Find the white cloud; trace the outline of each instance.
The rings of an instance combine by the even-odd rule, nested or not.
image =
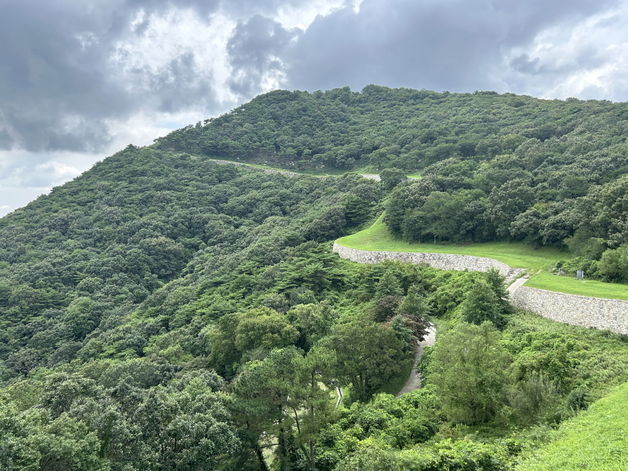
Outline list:
[[[306,30],[318,16],[326,16],[343,7],[349,4],[357,11],[363,0],[352,0],[347,2],[346,0],[312,0],[309,2],[297,5],[289,4],[279,9],[275,18],[284,28],[289,29],[298,28],[302,30]]]
[[[607,99],[617,101],[628,101],[628,5],[624,2],[618,8],[586,18],[582,21],[570,24],[562,23],[539,33],[530,45],[513,49],[505,56],[503,86],[504,90],[522,92],[546,98],[562,98],[575,97],[585,99]],[[516,67],[508,68],[514,62]]]
[[[64,183],[76,177],[89,168],[97,161],[105,156],[85,153],[61,152],[40,153],[24,151],[0,151],[0,215],[6,214],[17,208],[26,204],[40,195],[48,193],[53,187]]]
[[[177,81],[182,78],[176,75],[172,65],[182,57],[189,57],[193,62],[193,75],[183,78],[192,82],[184,85],[189,88],[193,84],[200,86],[206,84],[220,104],[233,103],[238,99],[230,90],[227,84],[230,72],[227,44],[236,22],[232,19],[219,12],[212,14],[209,19],[201,18],[194,9],[181,10],[172,8],[161,16],[152,15],[142,33],[128,36],[116,43],[110,58],[114,69],[120,72],[119,80],[125,84],[130,94],[139,91],[146,92],[155,87],[155,77],[159,77],[166,85],[181,86]],[[132,25],[147,19],[133,21]]]

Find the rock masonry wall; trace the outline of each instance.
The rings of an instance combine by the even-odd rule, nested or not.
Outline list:
[[[628,301],[582,296],[539,289],[525,286],[521,286],[511,294],[511,303],[517,307],[540,314],[544,317],[560,322],[586,327],[608,330],[628,335]]]
[[[530,311],[552,320],[569,324],[612,331],[623,334],[628,334],[628,301],[581,296],[521,286],[510,291],[511,301],[516,307]],[[340,257],[359,263],[379,263],[386,260],[395,260],[414,264],[425,263],[435,268],[446,270],[488,271],[491,267],[497,269],[502,275],[506,276],[513,271],[508,265],[490,258],[452,254],[408,252],[370,251],[348,248],[335,242],[333,249]]]
[[[333,249],[340,257],[346,259],[359,263],[379,263],[385,260],[394,260],[416,264],[425,263],[435,268],[446,270],[469,271],[487,271],[491,268],[497,269],[502,275],[506,276],[511,270],[509,266],[496,260],[484,257],[442,253],[399,252],[387,251],[370,251],[348,248],[335,242]]]

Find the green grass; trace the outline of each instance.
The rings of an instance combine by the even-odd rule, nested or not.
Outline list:
[[[357,233],[338,239],[337,243],[347,247],[364,250],[381,251],[448,253],[486,257],[500,261],[512,267],[527,269],[532,275],[526,286],[573,294],[605,298],[624,299],[628,300],[628,285],[601,282],[592,280],[580,281],[570,277],[554,275],[548,272],[557,261],[569,258],[569,253],[553,248],[543,248],[537,249],[526,244],[513,242],[500,242],[457,244],[413,243],[394,238],[383,221],[383,217],[380,217],[369,227]]]
[[[517,467],[517,471],[570,471],[577,470],[600,471],[623,471],[628,469],[628,412],[626,408],[628,401],[628,383],[624,383],[607,396],[595,402],[589,409],[578,416],[562,424],[556,434],[556,440],[540,448],[529,458]]]
[[[533,276],[526,284],[526,286],[543,289],[593,297],[621,299],[628,300],[628,286],[624,284],[608,283],[595,280],[585,280],[581,281],[576,279],[562,276],[557,276],[546,272],[542,272]]]
[[[532,270],[547,269],[554,265],[558,260],[564,259],[569,255],[559,250],[550,248],[536,249],[522,243],[495,242],[485,243],[455,244],[411,243],[396,238],[390,233],[381,216],[373,225],[357,233],[338,239],[338,243],[347,247],[365,250],[376,250],[410,252],[450,253],[488,257],[496,259],[516,268],[527,268]]]

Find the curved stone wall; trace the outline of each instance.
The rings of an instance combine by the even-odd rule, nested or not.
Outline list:
[[[514,283],[509,290],[512,304],[519,308],[533,312],[552,320],[569,324],[612,331],[623,334],[628,334],[628,301],[575,295],[522,286],[523,280]],[[342,258],[359,263],[379,263],[386,260],[395,260],[414,264],[425,263],[435,268],[449,270],[487,271],[491,268],[496,268],[502,275],[507,276],[514,271],[507,264],[489,258],[455,254],[379,251],[371,251],[349,248],[334,242],[333,250]]]
[[[523,286],[511,293],[511,301],[516,307],[530,311],[559,322],[586,327],[608,330],[623,334],[628,334],[628,301],[582,296]]]
[[[383,251],[369,251],[349,248],[334,242],[333,250],[342,258],[361,263],[379,263],[385,260],[394,260],[416,264],[425,263],[435,268],[446,270],[471,271],[487,271],[492,268],[497,269],[502,275],[507,276],[511,269],[508,265],[490,258],[465,255],[441,253],[403,252]]]

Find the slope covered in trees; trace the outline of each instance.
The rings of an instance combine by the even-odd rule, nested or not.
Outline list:
[[[533,245],[569,248],[571,253],[557,269],[572,275],[581,268],[590,276],[613,282],[628,282],[628,142],[628,104],[597,101],[543,100],[522,96],[484,92],[457,94],[367,86],[360,94],[344,89],[313,93],[278,91],[263,95],[224,116],[177,131],[157,141],[157,147],[216,157],[268,163],[286,168],[309,169],[396,169],[410,173],[419,170],[423,178],[400,185],[388,200],[386,222],[395,235],[409,241],[477,242],[499,240],[521,240]],[[387,182],[397,183],[392,174]]]
[[[510,470],[523,452],[546,438],[549,430],[628,378],[628,347],[621,336],[560,325],[513,310],[506,301],[499,274],[455,273],[396,263],[357,265],[331,254],[331,241],[368,224],[406,184],[391,173],[380,183],[349,175],[321,178],[275,174],[210,162],[209,157],[244,158],[291,166],[292,140],[305,139],[309,150],[327,144],[331,153],[367,142],[392,143],[403,129],[417,131],[417,118],[433,124],[440,113],[426,104],[441,103],[441,123],[463,111],[445,103],[451,99],[482,103],[520,100],[541,107],[545,102],[515,96],[439,94],[369,87],[362,95],[343,90],[317,94],[274,92],[206,125],[178,131],[149,148],[130,147],[96,165],[91,171],[0,220],[0,469],[86,471],[227,470]],[[425,334],[427,319],[438,323],[438,341],[422,363],[425,388],[397,398],[381,393],[412,361],[416,341]],[[616,113],[616,104],[568,102],[542,112],[569,120],[567,107],[579,105],[606,113]],[[483,168],[501,161],[494,155],[467,159],[461,154],[448,161]],[[417,186],[440,181],[427,162]],[[592,184],[616,184],[611,170],[592,177]],[[535,129],[529,120],[503,112],[504,119]],[[487,120],[497,112],[468,108],[469,119],[478,111]],[[380,146],[385,162],[397,152]],[[457,131],[445,126],[444,136],[454,139]],[[443,144],[426,138],[425,149]],[[425,104],[425,116],[411,107]],[[352,162],[344,167],[362,166],[361,157]],[[317,154],[302,152],[305,162]],[[293,107],[301,99],[311,104]]]

